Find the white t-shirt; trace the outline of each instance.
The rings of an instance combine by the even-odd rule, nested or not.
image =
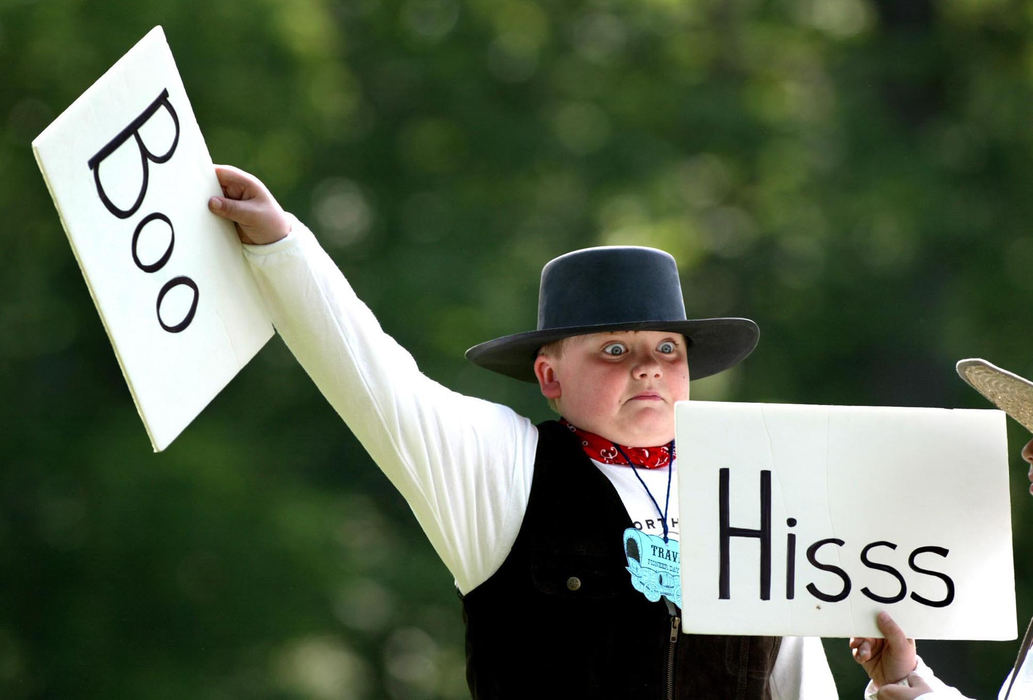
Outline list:
[[[305,226],[294,219],[292,233],[274,244],[245,247],[246,257],[269,308],[275,328],[313,381],[406,501],[461,592],[467,593],[489,578],[503,563],[517,537],[529,497],[538,435],[532,422],[505,406],[453,392],[422,374],[410,354],[388,336]],[[770,683],[775,699],[827,700],[838,696],[819,638],[783,638]],[[633,521],[647,524],[656,509],[629,468],[599,466],[618,490]],[[665,495],[667,469],[648,470],[647,483],[654,494]],[[672,484],[669,519],[677,521],[677,484]],[[650,533],[661,533],[657,520]]]
[[[675,472],[669,474],[668,468],[634,470],[626,465],[614,465],[592,460],[593,464],[604,474],[617,490],[634,525],[638,529],[649,534],[660,536],[664,535],[663,516],[665,509],[669,536],[678,540],[678,489],[677,464],[675,460]]]

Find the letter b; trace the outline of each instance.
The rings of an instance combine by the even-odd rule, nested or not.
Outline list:
[[[175,151],[180,133],[178,117],[169,99],[168,89],[165,89],[148,107],[114,138],[89,159],[88,166],[93,172],[98,195],[109,212],[121,219],[129,218],[140,208],[146,193],[149,177],[149,162],[163,163],[169,160]],[[103,161],[125,143],[131,137],[135,140],[139,154],[142,170],[142,180],[139,191],[133,204],[127,209],[123,209],[113,203],[107,193],[101,181],[100,166]],[[175,132],[172,143],[165,153],[155,154],[145,145],[140,133],[141,128],[162,106],[166,108],[173,121]]]

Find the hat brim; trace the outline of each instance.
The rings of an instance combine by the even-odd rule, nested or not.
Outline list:
[[[956,368],[959,376],[997,407],[1004,411],[1029,431],[1033,433],[1033,383],[1019,376],[979,358],[971,358],[958,361]]]
[[[677,321],[647,321],[610,325],[594,325],[533,331],[506,336],[482,343],[469,348],[466,353],[467,359],[486,369],[524,381],[536,382],[533,366],[538,350],[544,345],[571,336],[610,331],[637,331],[654,330],[682,334],[687,340],[687,355],[690,377],[694,380],[712,375],[736,365],[752,352],[759,340],[759,329],[753,321],[745,318],[712,318]]]

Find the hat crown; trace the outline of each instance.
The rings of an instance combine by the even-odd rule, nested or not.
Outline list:
[[[538,330],[573,327],[622,325],[650,321],[684,321],[686,316],[677,264],[671,254],[652,248],[624,246],[609,246],[578,250],[553,259],[542,269],[538,314]]]

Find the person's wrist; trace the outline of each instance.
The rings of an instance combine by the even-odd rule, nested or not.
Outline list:
[[[285,238],[290,234],[292,227],[292,223],[290,218],[286,213],[281,211],[275,218],[274,224],[270,227],[268,231],[262,231],[260,236],[252,237],[253,244],[260,245],[269,245]]]
[[[906,687],[910,687],[908,681],[909,677],[917,671],[918,667],[917,659],[914,663],[913,668],[898,679],[890,681],[886,681],[881,685],[897,685]]]

